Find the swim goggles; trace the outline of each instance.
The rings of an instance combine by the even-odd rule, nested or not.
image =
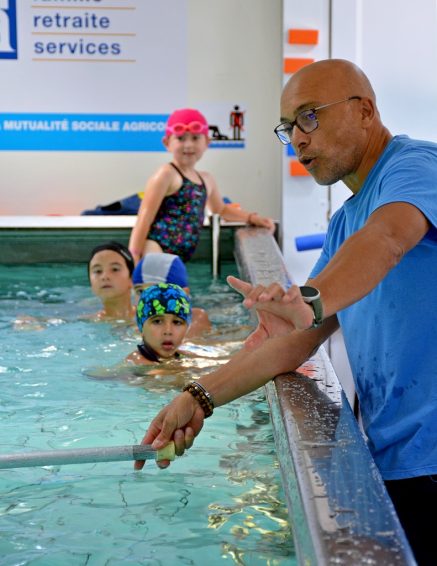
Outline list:
[[[184,135],[187,132],[198,135],[203,134],[208,135],[209,128],[207,124],[197,121],[193,121],[187,124],[182,123],[178,123],[171,125],[167,125],[166,130],[166,134],[171,134],[175,135],[179,137]]]

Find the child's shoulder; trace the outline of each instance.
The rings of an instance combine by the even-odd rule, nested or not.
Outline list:
[[[167,163],[161,164],[155,172],[154,175],[170,179],[180,177],[180,174],[176,168],[169,162]]]
[[[207,187],[208,188],[212,188],[211,187],[216,185],[216,182],[214,177],[209,171],[203,170],[197,170],[197,174],[202,178]]]
[[[158,168],[148,180],[148,187],[159,188],[166,191],[170,193],[177,189],[180,184],[180,175],[173,166],[169,163],[165,163]]]
[[[125,361],[126,363],[136,365],[151,365],[156,362],[153,362],[149,360],[138,352],[139,351],[135,350],[127,356],[126,355]]]

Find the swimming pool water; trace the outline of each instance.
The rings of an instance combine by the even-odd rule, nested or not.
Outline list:
[[[164,471],[149,461],[142,472],[134,472],[132,462],[119,462],[0,470],[0,565],[64,566],[209,564],[279,565],[296,563],[267,406],[261,390],[216,410],[213,417],[207,421],[193,448]],[[137,379],[94,379],[87,375],[91,367],[113,367],[135,348],[139,338],[134,328],[121,324],[87,322],[77,319],[82,312],[97,312],[100,303],[92,297],[83,265],[0,266],[0,453],[131,444],[139,443],[152,416],[180,389],[167,380],[144,375]],[[206,307],[216,327],[222,330],[221,338],[202,346],[208,355],[233,349],[237,335],[227,333],[230,317],[237,327],[248,322],[240,300],[223,281],[209,281],[209,266],[194,264],[189,267],[195,303]],[[24,314],[37,318],[38,325],[15,331],[13,321]],[[215,360],[198,363],[194,370],[184,368],[185,376],[202,374]],[[224,267],[224,274],[233,269]]]

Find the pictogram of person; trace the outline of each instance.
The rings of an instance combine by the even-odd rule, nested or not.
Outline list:
[[[244,112],[240,111],[239,105],[235,105],[233,110],[230,114],[230,125],[233,129],[233,140],[242,140],[241,136],[241,132],[244,128]]]

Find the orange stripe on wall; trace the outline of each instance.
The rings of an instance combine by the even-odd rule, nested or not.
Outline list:
[[[319,32],[318,30],[300,29],[288,29],[288,44],[299,44],[314,45],[318,44],[318,36]]]
[[[310,176],[310,174],[300,162],[295,160],[291,160],[289,163],[289,174],[292,176]]]
[[[308,65],[314,62],[314,59],[306,58],[284,58],[284,64],[283,69],[284,73],[289,74],[293,73],[297,71],[303,67]]]

